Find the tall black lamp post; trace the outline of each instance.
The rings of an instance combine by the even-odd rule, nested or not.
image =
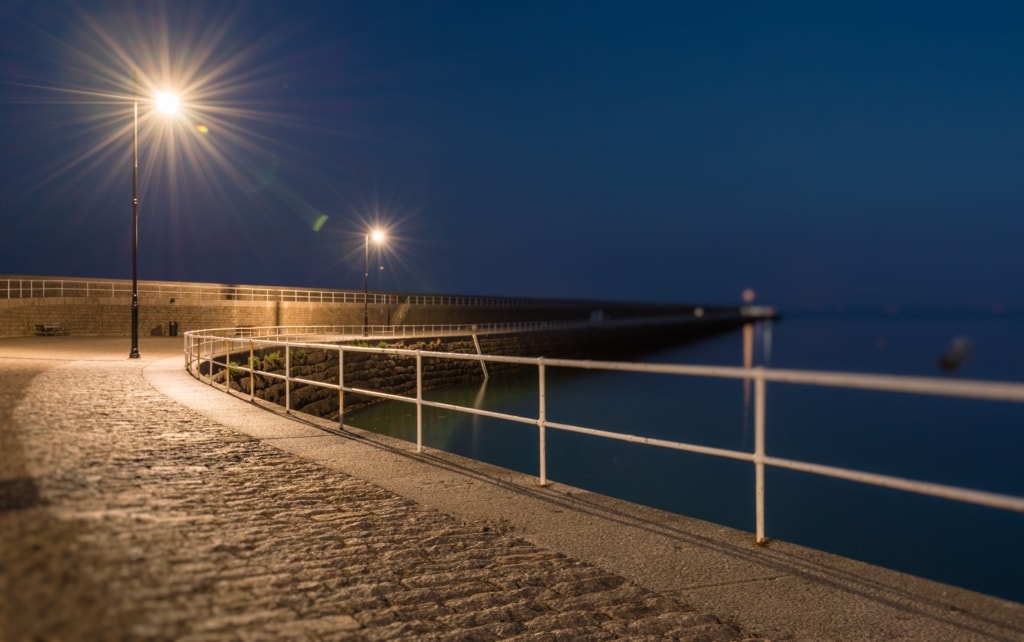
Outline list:
[[[138,171],[138,102],[137,91],[133,91],[134,112],[133,125],[133,150],[132,173],[132,287],[131,310],[131,347],[129,358],[140,358],[138,347],[138,289],[137,268],[138,246],[138,197],[137,193]]]
[[[139,104],[136,85],[133,72],[133,142],[132,165],[132,288],[131,311],[131,346],[129,358],[139,358],[138,341],[138,275],[137,271],[138,257],[138,118]],[[155,103],[160,110],[167,114],[174,114],[178,109],[179,103],[176,95],[168,93],[161,93],[156,96]]]

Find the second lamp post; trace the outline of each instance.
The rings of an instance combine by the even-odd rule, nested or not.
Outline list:
[[[363,332],[364,336],[368,336],[368,285],[369,263],[369,247],[371,240],[376,244],[381,244],[385,238],[385,233],[379,229],[373,229],[365,234],[364,257],[364,313]]]

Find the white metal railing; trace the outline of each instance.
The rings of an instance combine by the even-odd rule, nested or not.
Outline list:
[[[213,337],[257,338],[281,342],[290,342],[301,337],[307,340],[336,342],[369,338],[373,340],[451,336],[462,336],[595,328],[653,327],[663,325],[703,324],[717,319],[736,320],[738,316],[734,311],[723,310],[713,313],[705,313],[701,315],[672,315],[617,319],[587,320],[567,320],[466,324],[439,324],[410,326],[392,325],[325,325],[261,326],[239,326],[201,330],[188,333],[198,337]],[[741,309],[741,314],[749,314]]]
[[[185,334],[186,368],[199,379],[203,363],[209,373],[216,367],[232,367],[250,374],[249,400],[255,399],[252,378],[258,375],[286,381],[285,412],[291,412],[290,389],[295,382],[339,391],[339,427],[344,428],[344,392],[416,404],[416,451],[423,452],[423,407],[438,408],[536,426],[538,430],[539,484],[547,485],[546,430],[551,429],[747,462],[755,467],[755,505],[756,543],[765,543],[765,468],[771,466],[1015,512],[1024,512],[1024,497],[1002,494],[771,456],[766,450],[765,398],[767,382],[957,397],[1019,403],[1024,403],[1024,383],[961,381],[920,377],[736,367],[551,359],[439,352],[295,340],[294,329],[265,328],[252,330],[251,336],[239,339],[237,329],[192,331]],[[743,451],[647,437],[549,421],[546,416],[547,394],[545,371],[549,367],[648,373],[675,376],[706,377],[753,381],[754,451]],[[423,399],[423,360],[442,359],[518,364],[538,369],[539,402],[537,416],[520,416]],[[416,388],[415,397],[353,387],[345,383],[343,372],[344,356],[348,351],[403,356],[416,362]],[[339,381],[330,382],[291,377],[291,354],[293,349],[337,351],[339,362]],[[284,348],[285,374],[257,371],[251,367],[255,348]],[[249,366],[229,365],[227,355],[247,349],[250,355]],[[331,341],[365,339],[359,326],[356,333],[335,335]],[[449,326],[450,333],[468,334],[466,326]],[[412,336],[429,337],[435,325]],[[391,334],[372,334],[370,340],[391,338]]]
[[[542,321],[538,322],[515,322],[480,324],[441,324],[410,326],[380,325],[304,325],[261,327],[255,326],[241,326],[193,331],[192,335],[206,337],[218,336],[225,337],[258,338],[281,342],[288,342],[300,337],[310,340],[331,342],[366,339],[373,340],[443,336],[468,336],[472,334],[489,334],[581,328],[592,324],[588,321]]]
[[[202,301],[207,300],[262,301],[344,303],[363,303],[364,291],[330,290],[187,283],[146,281],[139,281],[138,286],[139,295],[175,299],[184,302],[191,300]],[[57,297],[100,298],[126,297],[131,295],[131,280],[52,279],[42,278],[0,278],[0,299],[49,298]],[[366,297],[367,301],[374,304],[398,303],[398,294],[370,293]]]
[[[420,295],[397,293],[365,293],[361,290],[305,289],[278,287],[147,281],[138,281],[139,297],[172,298],[179,302],[220,300],[337,303],[363,303],[364,299],[371,304],[400,304],[425,306],[510,308],[535,306],[539,304],[551,307],[559,302],[541,299],[445,295]],[[50,298],[55,297],[99,298],[131,297],[131,280],[22,277],[0,275],[0,299]],[[578,307],[582,302],[569,302]]]

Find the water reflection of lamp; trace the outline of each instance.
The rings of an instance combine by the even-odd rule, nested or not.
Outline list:
[[[743,324],[743,366],[746,368],[752,368],[753,364],[754,324],[750,322]],[[750,288],[745,288],[741,294],[742,301],[749,306],[754,300],[756,295],[754,290]]]
[[[753,366],[754,344],[754,322],[747,322],[742,326],[743,342],[743,367],[750,370]],[[747,435],[747,429],[750,422],[752,389],[753,379],[747,377],[743,382],[743,434],[745,439]],[[748,305],[754,301],[756,295],[753,289],[748,288],[742,291],[741,297],[744,303]]]

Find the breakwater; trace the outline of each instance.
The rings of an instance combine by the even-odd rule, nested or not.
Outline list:
[[[682,304],[660,304],[561,299],[374,292],[208,283],[140,281],[138,285],[139,335],[160,336],[200,329],[260,326],[360,325],[366,317],[371,326],[384,327],[419,325],[470,324],[638,318],[651,316],[737,313],[737,307]],[[34,335],[39,327],[60,328],[60,333],[81,336],[130,336],[131,280],[0,275],[0,338]]]

